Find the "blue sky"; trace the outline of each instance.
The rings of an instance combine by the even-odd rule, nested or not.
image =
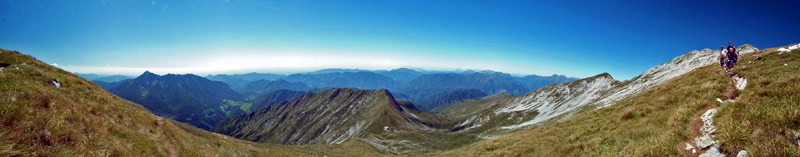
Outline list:
[[[536,74],[540,75],[563,74],[574,77],[586,77],[606,72],[618,79],[629,79],[655,66],[695,49],[716,48],[732,41],[737,45],[748,43],[760,48],[776,47],[800,42],[800,14],[796,11],[800,6],[800,1],[607,1],[284,1],[201,0],[197,1],[134,0],[130,1],[69,0],[61,1],[19,0],[0,0],[0,48],[17,50],[73,72],[136,75],[148,70],[158,73],[189,73],[202,74],[258,72],[286,73],[310,71],[325,68],[389,69],[401,67],[412,67],[437,70],[468,69],[492,70],[520,74]]]

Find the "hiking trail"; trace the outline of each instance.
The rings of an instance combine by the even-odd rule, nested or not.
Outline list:
[[[158,131],[157,131],[159,136],[164,137],[165,141],[165,144],[167,148],[168,154],[171,157],[177,157],[178,155],[177,151],[174,145],[174,142],[172,138],[166,134],[162,127],[164,125],[163,118],[159,117],[161,116],[157,116],[155,124]]]
[[[718,105],[714,105],[714,106],[706,108],[695,114],[690,120],[689,128],[691,132],[689,137],[693,137],[691,141],[684,142],[681,152],[686,156],[714,157],[721,156],[726,156],[719,151],[720,143],[718,140],[714,140],[717,129],[713,121],[714,116],[717,112]],[[734,73],[729,73],[728,75],[731,80],[731,86],[724,92],[725,98],[717,98],[716,100],[722,105],[729,102],[735,102],[738,97],[738,90],[744,90],[747,84],[747,79]],[[736,156],[746,156],[747,152],[745,150],[741,150]]]

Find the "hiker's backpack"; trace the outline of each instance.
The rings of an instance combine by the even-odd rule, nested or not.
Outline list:
[[[736,50],[737,49],[733,48],[735,50],[731,51],[728,51],[727,53],[728,59],[733,61],[734,63],[738,62],[738,55],[736,54]]]

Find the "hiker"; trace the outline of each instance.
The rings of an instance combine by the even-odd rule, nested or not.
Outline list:
[[[719,63],[722,68],[723,72],[727,73],[727,65],[726,67],[727,59],[727,54],[726,56],[727,51],[724,46],[721,46],[721,51],[718,58],[719,59]]]
[[[738,53],[734,47],[733,47],[731,42],[729,42],[729,44],[727,52],[727,58],[728,60],[726,65],[727,69],[730,72],[728,73],[732,73],[732,69],[734,65],[738,60]],[[730,75],[732,74],[728,74]]]

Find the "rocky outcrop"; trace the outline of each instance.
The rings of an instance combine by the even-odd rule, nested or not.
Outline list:
[[[793,45],[785,48],[780,48],[776,50],[779,51],[782,53],[787,53],[799,48],[800,48],[800,44],[795,44],[797,45]]]
[[[632,96],[652,87],[659,85],[662,83],[700,67],[715,63],[719,50],[712,50],[707,48],[699,51],[695,50],[675,58],[661,65],[656,66],[641,74],[629,80],[622,83],[623,85],[612,89],[604,95],[602,99],[596,102],[595,101],[595,106],[602,107],[610,106],[619,100]],[[757,51],[760,49],[748,44],[740,46],[737,50],[742,54],[745,54]]]
[[[714,135],[715,130],[716,132],[716,127],[713,123],[713,118],[715,113],[716,115],[717,110],[715,107],[714,109],[710,109],[705,112],[701,117],[702,123],[703,121],[703,125],[699,130],[702,135],[700,137],[696,137],[694,141],[695,141],[695,146],[696,146],[700,149],[704,149],[716,143],[718,143],[713,139]]]
[[[584,105],[591,103],[601,95],[603,91],[608,90],[620,82],[615,80],[609,74],[604,73],[596,76],[568,83],[552,85],[532,92],[517,98],[512,101],[507,105],[495,111],[496,114],[518,112],[534,112],[538,113],[533,119],[514,125],[500,127],[503,129],[514,129],[538,123],[560,116],[567,114],[571,114],[577,111]]]

